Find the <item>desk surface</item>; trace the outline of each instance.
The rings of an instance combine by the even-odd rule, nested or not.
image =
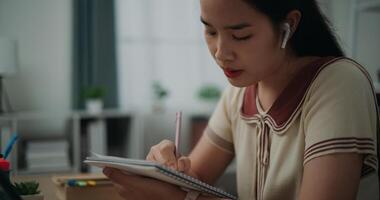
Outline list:
[[[55,184],[53,183],[50,175],[42,175],[38,176],[36,175],[34,176],[15,176],[11,178],[13,182],[14,181],[18,182],[23,181],[34,181],[32,180],[39,182],[40,186],[40,190],[44,195],[44,199],[47,200],[59,200],[56,195],[56,191]]]
[[[49,175],[45,175],[15,176],[11,177],[11,182],[30,181],[37,181],[40,185],[40,190],[44,195],[44,200],[60,200],[56,194],[59,189],[61,189],[61,194],[63,188],[57,188],[57,182],[65,181],[69,179],[82,179],[99,180],[99,179],[103,180],[107,178],[102,174],[51,174]],[[111,184],[106,187],[104,185],[96,188],[92,187],[85,187],[81,189],[79,194],[77,189],[70,189],[69,191],[71,198],[73,197],[73,193],[76,193],[74,199],[102,199],[100,200],[112,198],[110,199],[120,200],[122,199],[117,192],[117,191]],[[94,191],[97,196],[93,197]],[[53,176],[55,180],[53,182]]]

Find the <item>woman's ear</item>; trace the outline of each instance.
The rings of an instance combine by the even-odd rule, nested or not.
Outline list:
[[[284,23],[282,25],[283,36],[281,46],[282,50],[283,48],[284,50],[288,41],[292,36],[293,34],[297,29],[297,28],[302,16],[301,12],[297,10],[291,10],[293,11],[289,12]]]
[[[297,29],[302,17],[302,13],[298,10],[294,10],[290,11],[287,15],[286,20],[285,19],[284,23],[288,23],[290,27],[291,33],[294,33]]]

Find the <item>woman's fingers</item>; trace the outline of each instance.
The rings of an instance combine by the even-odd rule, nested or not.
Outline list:
[[[164,140],[157,145],[153,146],[150,151],[150,152],[147,157],[148,158],[159,163],[169,167],[176,170],[178,169],[177,163],[177,159],[175,156],[175,147],[174,143],[168,140]]]
[[[146,157],[146,160],[151,161],[155,161],[155,159],[152,153],[151,154],[151,150]]]
[[[127,176],[129,176],[123,173],[119,170],[107,167],[106,166],[103,170],[103,172],[112,182],[122,185],[126,184]]]
[[[128,185],[128,183],[132,182],[134,178],[135,175],[126,173],[120,170],[108,167],[106,167],[103,169],[103,173],[113,182],[120,185]]]
[[[139,185],[144,180],[148,180],[149,178],[144,177],[137,175],[131,174],[118,169],[106,167],[103,169],[103,173],[113,182],[117,184],[126,186],[129,185]]]
[[[144,199],[146,198],[141,198],[141,188],[147,187],[144,184],[147,179],[146,178],[134,175],[130,175],[126,174],[122,171],[115,169],[111,169],[111,173],[108,176],[112,182],[116,190],[123,199],[128,200]],[[105,174],[108,174],[107,170],[105,170]]]
[[[169,167],[175,170],[177,170],[186,173],[190,171],[191,165],[190,159],[187,157],[182,157],[178,159],[175,154],[175,145],[172,141],[166,140],[164,140],[158,144],[153,146],[148,154],[146,158],[147,160],[154,161],[158,163]]]
[[[179,171],[183,172],[187,174],[189,171],[191,167],[191,161],[189,157],[182,157],[178,159],[178,171]]]

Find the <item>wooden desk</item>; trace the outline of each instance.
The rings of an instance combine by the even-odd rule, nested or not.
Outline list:
[[[107,181],[107,178],[102,174],[78,174],[74,175],[72,174],[66,175],[58,174],[51,175],[29,176],[15,176],[10,179],[17,182],[22,181],[36,181],[40,183],[40,190],[44,195],[44,200],[62,200],[60,199],[77,200],[89,199],[96,200],[121,200],[123,199],[118,193],[116,189],[110,181],[109,183],[96,186],[82,187],[66,187],[58,183],[65,183],[68,179],[85,180],[96,180],[98,181],[103,180]],[[57,191],[59,190],[60,197],[57,196]],[[54,176],[55,180],[52,180]]]
[[[56,193],[56,187],[51,178],[53,176],[47,175],[42,175],[38,176],[15,176],[11,178],[12,182],[14,181],[18,182],[23,181],[37,181],[40,185],[40,190],[44,195],[44,199],[47,200],[59,200],[55,193]]]

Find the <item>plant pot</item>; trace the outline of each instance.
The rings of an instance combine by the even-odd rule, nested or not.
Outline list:
[[[30,195],[21,195],[22,200],[44,200],[44,196],[41,192],[40,194]]]
[[[103,109],[103,101],[100,99],[90,99],[86,100],[86,110],[90,113],[94,114],[99,113],[101,113]]]

